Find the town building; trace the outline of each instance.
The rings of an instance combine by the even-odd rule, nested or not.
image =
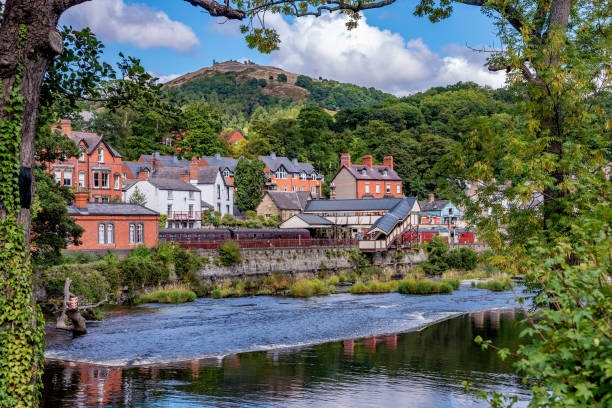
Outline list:
[[[206,166],[217,166],[219,167],[224,178],[229,184],[234,184],[234,176],[235,168],[238,160],[230,157],[222,157],[220,153],[217,153],[213,156],[207,156],[200,158],[199,165],[203,167]]]
[[[231,147],[235,147],[246,142],[246,139],[242,133],[238,130],[235,130],[231,131],[222,131],[220,136],[222,140],[226,141],[229,146]]]
[[[156,247],[158,240],[158,227],[160,216],[159,212],[136,204],[88,202],[88,192],[78,191],[75,194],[75,202],[67,208],[69,214],[84,230],[81,240],[82,244],[78,246],[69,246],[67,250],[106,251],[110,250],[118,252],[127,251],[139,246]]]
[[[257,215],[263,216],[267,218],[273,215],[280,217],[282,221],[284,221],[297,214],[301,213],[305,208],[308,201],[312,198],[309,191],[283,192],[285,191],[265,191],[262,200],[257,207]]]
[[[158,168],[163,167],[189,167],[191,161],[187,160],[180,159],[175,155],[160,155],[159,152],[154,152],[153,154],[147,155],[140,155],[138,162],[140,163],[147,164],[152,171]]]
[[[167,216],[167,228],[197,228],[201,227],[202,205],[201,190],[188,181],[188,177],[178,178],[170,178],[165,172],[167,168],[161,168],[151,173],[140,171],[138,180],[125,180],[123,184],[123,200],[128,203],[134,194],[139,194],[144,196],[146,200],[146,206],[159,213]]]
[[[81,152],[78,157],[70,157],[51,163],[46,163],[48,170],[58,184],[71,188],[85,189],[89,191],[89,199],[94,202],[107,203],[113,200],[120,200],[122,195],[121,191],[122,173],[122,156],[104,140],[103,136],[92,133],[73,131],[71,127],[71,120],[62,119],[56,128],[76,143]]]
[[[321,198],[321,188],[323,180],[323,176],[315,171],[311,164],[299,162],[295,159],[290,160],[286,157],[279,157],[273,152],[268,156],[261,156],[258,158],[264,162],[267,181],[264,186],[264,190],[286,191],[290,192],[305,191],[310,191],[312,198]]]
[[[362,160],[362,164],[352,164],[350,154],[346,153],[341,155],[341,167],[340,169],[330,184],[330,199],[349,199],[403,197],[402,188],[402,181],[393,168],[393,156],[385,156],[383,160],[383,165],[373,165],[373,159],[371,155],[364,156]]]
[[[430,193],[427,201],[421,201],[419,202],[422,213],[420,223],[427,225],[456,225],[463,217],[463,212],[451,202],[448,200],[444,200],[436,199],[434,194]]]

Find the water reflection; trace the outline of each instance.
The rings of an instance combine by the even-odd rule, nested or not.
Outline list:
[[[332,342],[298,349],[283,349],[236,354],[223,358],[210,358],[173,364],[124,368],[113,368],[74,363],[49,362],[44,377],[43,406],[144,406],[301,407],[321,406],[340,407],[462,407],[487,406],[470,395],[464,394],[460,383],[467,379],[481,388],[491,388],[520,395],[524,406],[528,391],[514,373],[510,361],[500,361],[492,351],[482,351],[472,340],[477,335],[490,339],[502,347],[516,347],[520,330],[512,310],[499,311],[479,312],[447,320],[420,331]]]

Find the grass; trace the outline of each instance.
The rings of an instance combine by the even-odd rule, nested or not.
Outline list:
[[[451,283],[444,281],[440,282],[436,282],[424,279],[420,280],[410,279],[406,279],[399,282],[398,287],[398,292],[405,294],[415,294],[419,295],[440,294],[442,293],[449,294],[453,292],[453,286]]]
[[[193,291],[183,287],[171,287],[167,288],[159,289],[136,298],[135,297],[134,304],[155,303],[170,303],[174,304],[190,302],[194,301],[197,296]]]
[[[484,282],[472,282],[472,287],[475,287],[479,289],[484,289],[494,291],[501,291],[510,290],[513,286],[513,284],[508,277],[500,280],[491,280]]]
[[[398,281],[380,282],[382,281],[376,280],[372,280],[364,282],[358,282],[354,284],[354,285],[347,289],[348,292],[354,294],[365,294],[384,293],[388,293],[397,290],[398,286]]]
[[[289,291],[290,296],[297,297],[307,297],[316,296],[327,295],[335,291],[335,286],[326,284],[325,282],[319,279],[300,279],[293,283],[290,288]]]

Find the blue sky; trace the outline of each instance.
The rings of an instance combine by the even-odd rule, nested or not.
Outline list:
[[[221,24],[224,19],[215,19],[182,0],[94,0],[70,9],[60,20],[60,25],[69,24],[78,28],[89,26],[106,45],[105,58],[110,62],[115,61],[119,52],[140,58],[146,69],[165,79],[211,65],[213,59],[218,61],[247,58],[257,63],[275,65],[293,72],[371,86],[400,95],[426,89],[432,86],[470,80],[495,87],[503,85],[503,73],[490,73],[482,66],[485,56],[469,50],[465,44],[475,47],[500,45],[495,37],[493,24],[477,7],[457,5],[451,19],[433,25],[427,19],[412,16],[415,0],[401,0],[385,8],[367,12],[358,29],[346,33],[343,16],[335,15],[319,18],[283,19],[277,16],[268,17],[266,22],[281,34],[281,50],[265,55],[248,48],[236,22]]]

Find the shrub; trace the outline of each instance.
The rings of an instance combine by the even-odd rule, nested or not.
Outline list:
[[[231,226],[235,225],[236,221],[236,219],[230,214],[226,214],[222,216],[220,222],[222,225],[226,225]]]
[[[135,304],[150,303],[172,303],[176,304],[180,303],[191,302],[196,299],[196,294],[190,290],[186,289],[176,288],[178,289],[158,290],[136,298],[134,301]]]
[[[389,293],[397,288],[396,282],[389,282],[387,283],[376,280],[371,280],[363,283],[359,282],[350,287],[347,291],[353,294],[383,293]]]
[[[187,274],[190,272],[195,272],[201,268],[202,264],[201,260],[194,251],[188,251],[182,248],[175,248],[174,259],[175,257],[175,270],[176,274],[179,278],[183,278]]]
[[[463,247],[448,252],[446,255],[446,263],[450,268],[454,268],[462,270],[471,270],[475,268],[478,257],[478,254],[473,250],[469,248],[463,248]]]
[[[129,256],[131,258],[139,258],[151,260],[153,257],[153,251],[149,248],[143,245],[141,245],[131,250]]]
[[[277,73],[277,78],[278,82],[287,82],[287,78],[286,74],[282,73],[278,74]]]
[[[453,288],[451,284],[443,282],[434,282],[426,279],[418,280],[411,279],[407,279],[399,282],[398,287],[398,291],[403,294],[415,294],[422,295],[446,293],[453,293]]]
[[[314,296],[327,295],[334,291],[335,291],[335,287],[331,285],[327,285],[322,281],[318,279],[300,279],[293,284],[290,288],[290,295],[296,297],[309,297]]]
[[[450,284],[451,286],[454,290],[458,290],[460,287],[460,280],[456,278],[450,278],[448,279],[444,279],[443,278],[442,283]]]
[[[248,219],[257,218],[257,215],[256,211],[252,210],[247,210],[245,213],[245,217]]]
[[[184,276],[183,280],[189,287],[193,292],[195,292],[198,297],[204,297],[208,292],[208,287],[204,283],[201,277],[194,271],[188,271]]]
[[[242,262],[242,257],[239,246],[235,241],[226,241],[220,246],[219,251],[219,259],[222,265],[228,266]]]
[[[494,291],[503,291],[511,289],[514,286],[510,279],[506,278],[499,280],[491,280],[484,282],[480,282],[476,283],[472,282],[472,287],[475,287],[479,289],[484,289]]]

